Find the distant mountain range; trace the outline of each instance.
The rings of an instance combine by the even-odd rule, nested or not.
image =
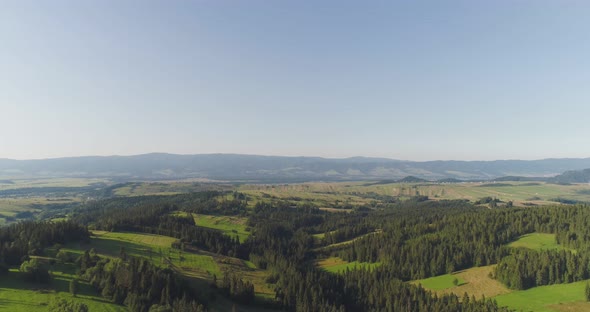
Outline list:
[[[341,159],[332,159],[316,157],[295,157],[219,154],[182,155],[155,153],[132,156],[112,156],[100,157],[96,156],[61,158],[38,160],[20,160],[0,159],[0,178],[77,177],[104,177],[122,181],[129,180],[152,180],[197,178],[228,181],[247,181],[270,182],[371,180],[395,180],[410,176],[418,179],[455,181],[460,180],[488,180],[508,176],[515,176],[522,179],[529,177],[553,177],[566,171],[590,168],[590,158],[575,159],[513,160],[481,161],[427,161],[423,162],[405,161],[380,158],[357,157]]]

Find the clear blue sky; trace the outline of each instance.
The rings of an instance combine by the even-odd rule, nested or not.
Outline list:
[[[0,158],[38,158],[84,155],[125,155],[151,152],[192,153],[234,153],[344,157],[361,155],[416,160],[449,159],[534,159],[554,157],[590,157],[590,2],[586,1],[262,1],[77,1],[15,1],[0,3]]]

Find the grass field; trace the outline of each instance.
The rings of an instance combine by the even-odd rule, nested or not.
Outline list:
[[[571,311],[590,311],[590,304],[585,301],[584,295],[585,281],[568,284],[564,284],[536,287],[531,289],[520,291],[515,291],[507,289],[503,284],[489,277],[489,273],[492,271],[494,266],[488,266],[472,268],[454,273],[426,279],[410,282],[416,284],[420,284],[425,288],[434,291],[439,294],[446,293],[453,293],[461,298],[465,292],[478,298],[484,297],[496,299],[500,306],[505,306],[518,311],[550,312]],[[461,282],[459,286],[453,286],[452,281],[455,277]]]
[[[240,242],[243,242],[249,237],[250,233],[247,229],[246,223],[247,219],[246,217],[230,216],[206,215],[202,214],[192,214],[196,225],[203,227],[214,229],[218,230],[229,236],[234,237],[239,236]],[[172,213],[173,215],[186,216],[189,214],[186,212],[181,211],[177,211]]]
[[[520,248],[527,248],[535,250],[571,250],[557,243],[555,238],[555,234],[539,233],[531,233],[522,236],[517,240],[513,242],[508,245],[509,247]]]
[[[8,180],[12,183],[0,183],[0,190],[16,189],[23,188],[50,187],[83,187],[91,185],[97,183],[106,183],[109,181],[105,179],[87,178],[41,178],[37,179],[12,179]]]
[[[93,248],[100,254],[110,256],[119,256],[122,247],[126,253],[132,256],[142,257],[150,260],[157,265],[169,265],[174,266],[177,270],[182,270],[185,275],[205,278],[209,278],[214,274],[221,276],[221,271],[211,255],[201,253],[183,252],[179,250],[171,248],[171,243],[177,240],[171,237],[158,235],[135,233],[103,232],[95,231],[90,244],[80,244],[68,245],[65,250],[74,253],[82,254],[84,250]]]
[[[247,227],[246,224],[247,218],[242,217],[228,216],[216,216],[210,215],[194,214],[194,218],[195,222],[198,226],[206,227],[216,229],[221,231],[225,234],[232,237],[239,236],[240,242],[244,242],[249,236],[250,232],[246,231]]]
[[[414,284],[422,284],[423,287],[434,291],[440,294],[445,293],[453,293],[461,298],[466,291],[470,296],[473,295],[477,298],[481,298],[482,295],[488,298],[507,293],[512,292],[498,281],[489,277],[489,273],[493,270],[494,266],[485,266],[483,267],[476,267],[456,272],[451,275],[443,275],[445,278],[436,277],[428,279],[413,281]],[[452,281],[456,277],[461,283],[457,286],[453,286]],[[434,286],[428,282],[425,283],[426,280],[432,280]],[[447,276],[451,276],[450,282]]]
[[[157,195],[171,195],[185,193],[217,190],[220,191],[231,189],[231,186],[227,185],[207,183],[203,183],[196,181],[192,182],[174,181],[172,182],[169,181],[165,182],[154,182],[148,183],[144,182],[132,183],[127,183],[113,190],[114,196],[134,196]]]
[[[73,277],[74,265],[55,265],[50,268],[53,277],[50,284],[41,284],[25,282],[20,272],[16,269],[11,269],[7,276],[3,276],[0,280],[0,311],[21,312],[43,312],[47,311],[49,302],[57,297],[61,297],[70,301],[74,301],[84,303],[88,306],[90,311],[121,312],[128,310],[125,307],[113,304],[105,300],[89,285],[81,281],[80,284],[80,291],[76,298],[69,293],[69,283]]]
[[[211,281],[215,274],[219,281],[225,272],[235,272],[244,279],[250,281],[254,284],[257,295],[264,297],[274,297],[274,288],[266,283],[269,272],[256,268],[252,262],[203,251],[187,245],[185,253],[170,247],[176,239],[166,236],[138,233],[130,233],[95,231],[90,244],[76,244],[66,246],[65,250],[73,253],[80,254],[93,247],[99,254],[114,257],[119,256],[121,247],[125,248],[126,253],[130,255],[150,259],[156,265],[170,267],[180,274],[188,277],[207,281]]]
[[[590,311],[590,304],[585,302],[584,291],[587,281],[581,281],[576,283],[552,285],[537,287],[522,291],[515,291],[511,293],[497,296],[494,298],[500,306],[505,306],[521,311],[549,312],[553,311]]]
[[[320,267],[331,273],[338,273],[343,272],[347,270],[354,270],[364,268],[372,269],[381,265],[381,263],[377,262],[378,263],[358,262],[359,261],[349,262],[345,261],[337,257],[332,257],[330,258],[324,259],[317,262],[316,264]]]
[[[454,274],[447,274],[434,277],[423,279],[414,283],[422,285],[424,288],[432,290],[444,290],[457,287],[466,284],[465,280],[459,276]],[[457,282],[457,286],[453,283],[456,278]]]
[[[484,197],[495,197],[505,202],[512,201],[516,205],[522,205],[528,203],[540,205],[547,204],[555,204],[552,199],[560,197],[566,199],[590,202],[590,185],[586,184],[562,185],[550,184],[542,182],[513,182],[491,183],[470,182],[462,183],[420,183],[416,184],[406,183],[375,184],[368,182],[336,182],[332,183],[315,182],[309,183],[282,185],[248,185],[240,186],[238,190],[247,194],[258,200],[263,200],[267,198],[277,198],[295,201],[310,201],[315,203],[320,207],[331,208],[338,204],[348,203],[356,205],[370,203],[372,199],[366,196],[371,193],[402,198],[419,195],[424,195],[432,199],[464,199],[475,201]]]

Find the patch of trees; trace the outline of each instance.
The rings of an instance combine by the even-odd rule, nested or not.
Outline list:
[[[374,228],[365,224],[361,224],[356,226],[351,227],[351,226],[346,227],[343,229],[325,233],[323,240],[324,244],[328,245],[343,242],[366,234],[374,231]]]
[[[462,301],[454,295],[434,296],[422,288],[402,282],[390,267],[371,270],[348,271],[343,275],[332,274],[317,268],[308,260],[312,254],[313,240],[309,234],[309,230],[318,226],[312,221],[322,213],[312,209],[299,211],[295,208],[285,208],[281,202],[258,204],[251,221],[254,229],[250,259],[259,266],[263,266],[272,272],[272,282],[275,283],[276,298],[279,304],[288,311],[460,311],[508,311],[498,307],[494,301],[471,298]],[[366,216],[376,225],[382,226],[394,220],[400,215],[398,211],[392,211],[384,221],[384,215]],[[447,211],[440,210],[441,214],[457,212],[454,208]],[[473,206],[456,203],[471,210]],[[415,216],[425,216],[422,211]],[[303,221],[312,220],[308,223]]]
[[[522,290],[538,286],[573,282],[588,279],[590,275],[588,264],[590,261],[586,254],[582,255],[568,251],[539,251],[523,249],[518,248],[512,254],[502,259],[495,268],[494,276],[508,287],[512,289]]]
[[[111,231],[129,231],[163,235],[177,238],[183,243],[190,244],[196,247],[220,254],[243,258],[247,258],[248,250],[241,243],[237,237],[231,237],[218,230],[197,226],[190,211],[185,215],[172,215],[181,209],[192,210],[185,207],[190,203],[208,205],[212,200],[222,207],[228,202],[217,202],[218,192],[203,192],[180,196],[168,196],[164,198],[160,196],[149,196],[137,198],[116,198],[94,202],[82,213],[76,216],[75,220],[88,224],[96,229]]]
[[[222,292],[228,297],[237,302],[244,304],[249,304],[253,302],[255,295],[254,286],[251,282],[242,280],[240,277],[235,274],[225,274],[222,280],[221,287]]]
[[[24,261],[24,257],[30,255],[42,255],[43,249],[58,243],[63,245],[69,242],[85,241],[89,241],[89,232],[85,227],[71,221],[57,222],[49,222],[27,221],[0,228],[0,262],[10,265],[19,265]]]
[[[19,270],[23,273],[25,280],[29,282],[45,283],[49,283],[51,278],[50,274],[46,266],[35,258],[27,261],[24,261],[21,265]]]
[[[89,310],[86,304],[83,303],[73,302],[62,298],[56,297],[50,303],[48,307],[48,312],[88,312]]]
[[[179,278],[171,269],[156,267],[147,260],[127,256],[127,260],[117,259],[101,258],[86,252],[80,259],[81,278],[86,280],[101,293],[103,297],[117,304],[123,304],[128,307],[130,311],[147,312],[154,306],[159,309],[164,309],[168,308],[172,311],[204,311],[205,307],[196,298],[197,292],[184,280]]]

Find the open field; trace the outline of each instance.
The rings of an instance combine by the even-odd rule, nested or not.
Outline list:
[[[246,231],[247,227],[246,225],[247,219],[243,217],[229,216],[216,216],[210,215],[194,214],[194,218],[196,225],[209,228],[216,229],[221,231],[225,234],[232,237],[239,236],[240,242],[244,242],[249,236],[250,232]]]
[[[196,214],[193,213],[192,215],[197,226],[209,228],[218,230],[229,236],[234,237],[239,236],[240,242],[244,242],[249,237],[250,233],[247,229],[246,225],[247,221],[247,217],[214,215]],[[173,215],[182,216],[187,216],[188,212],[177,211],[172,213]]]
[[[59,187],[84,187],[99,183],[106,183],[109,181],[105,179],[89,178],[41,178],[37,179],[2,179],[2,183],[0,183],[0,190],[7,190],[25,188]]]
[[[274,288],[265,282],[270,272],[263,270],[257,269],[251,262],[235,258],[220,255],[204,251],[188,246],[184,252],[170,247],[176,239],[166,236],[138,233],[130,233],[95,231],[90,244],[75,244],[66,246],[65,250],[72,253],[79,254],[93,247],[99,254],[114,257],[119,256],[122,246],[128,255],[150,259],[154,264],[162,266],[169,266],[182,275],[210,282],[215,274],[220,281],[224,272],[234,272],[240,275],[243,279],[251,281],[255,287],[256,295],[264,297],[274,296]]]
[[[487,298],[511,292],[511,291],[498,281],[489,277],[489,273],[493,270],[494,266],[476,267],[456,272],[450,275],[449,274],[422,280],[414,281],[412,283],[417,284],[421,284],[424,288],[432,290],[440,294],[445,293],[453,293],[460,297],[466,292],[471,296],[472,294],[477,298],[481,298],[483,294]],[[452,281],[456,277],[460,282],[458,286],[454,286]]]
[[[585,301],[584,295],[585,281],[568,284],[561,284],[537,287],[521,291],[510,290],[496,280],[490,278],[488,274],[492,271],[494,266],[488,266],[472,268],[454,273],[411,282],[415,284],[421,284],[424,288],[432,290],[439,294],[446,293],[453,293],[460,297],[465,293],[480,299],[483,296],[497,300],[499,305],[526,312],[531,311],[537,312],[574,311],[590,311],[590,304]],[[455,287],[452,283],[452,279],[456,278],[465,282]]]
[[[50,301],[58,297],[77,302],[85,303],[91,311],[120,312],[127,311],[126,307],[113,304],[105,300],[89,285],[80,280],[80,291],[76,298],[69,293],[69,283],[74,276],[73,274],[74,268],[70,265],[56,265],[50,267],[53,278],[50,284],[44,284],[32,283],[23,281],[21,274],[17,269],[11,269],[7,276],[3,276],[0,280],[0,311],[21,312],[46,312]]]
[[[431,199],[464,199],[475,201],[488,196],[499,199],[505,202],[512,201],[515,205],[534,204],[539,205],[556,203],[553,199],[560,198],[578,201],[590,202],[590,185],[586,184],[560,185],[541,182],[506,182],[498,183],[476,182],[454,183],[389,183],[383,184],[371,182],[338,182],[330,183],[315,182],[308,183],[281,185],[244,185],[239,187],[239,191],[247,194],[256,199],[275,198],[297,201],[311,201],[317,203],[320,207],[331,208],[341,208],[346,204],[369,204],[378,194],[402,199],[418,195],[427,196]]]
[[[370,203],[370,199],[351,194],[346,194],[346,190],[350,185],[359,183],[321,183],[316,183],[287,184],[275,185],[243,185],[238,188],[238,191],[246,194],[253,199],[249,202],[262,201],[262,202],[274,199],[288,200],[295,204],[302,202],[312,202],[320,208],[347,208],[347,205],[361,205]]]
[[[453,274],[446,274],[438,276],[424,279],[414,282],[415,284],[419,284],[423,287],[430,290],[444,290],[458,287],[467,283],[460,276]],[[455,285],[454,280],[457,280],[457,285]]]
[[[108,256],[119,256],[122,247],[128,255],[149,259],[157,265],[161,265],[165,266],[170,265],[182,271],[185,275],[204,278],[211,278],[214,273],[219,276],[222,274],[212,256],[204,254],[185,252],[171,248],[171,243],[177,240],[171,237],[158,235],[134,233],[105,232],[97,231],[92,239],[90,244],[81,244],[67,245],[65,250],[69,252],[80,254],[85,250],[93,248],[100,254]]]
[[[508,245],[509,247],[520,248],[527,248],[535,250],[570,250],[570,249],[558,244],[555,238],[555,234],[539,233],[532,233],[521,236],[518,240],[513,242]]]
[[[587,281],[581,281],[576,283],[552,285],[537,287],[521,291],[514,291],[508,294],[500,295],[495,297],[499,305],[504,306],[523,311],[547,312],[564,311],[590,311],[590,304],[585,301],[584,295],[584,291]]]
[[[134,196],[157,195],[171,195],[185,193],[207,191],[218,190],[216,191],[228,190],[232,188],[232,187],[228,185],[196,182],[170,181],[164,182],[150,182],[126,183],[118,187],[113,190],[113,195],[118,196]]]
[[[345,261],[337,257],[331,257],[326,259],[321,260],[316,263],[318,266],[324,269],[329,272],[336,273],[342,272],[347,270],[353,270],[361,268],[365,268],[372,269],[382,264],[378,262],[377,263],[357,262],[359,261],[349,262]]]

